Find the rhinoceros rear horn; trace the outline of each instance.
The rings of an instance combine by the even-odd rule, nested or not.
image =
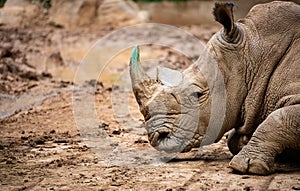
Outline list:
[[[215,3],[215,6],[213,10],[213,14],[215,18],[216,21],[223,25],[224,29],[224,34],[223,32],[224,38],[225,40],[229,42],[234,42],[236,37],[239,35],[239,30],[237,26],[236,26],[234,22],[233,11],[234,4],[233,3],[223,2],[217,2],[219,3]]]
[[[141,108],[142,110],[145,105],[145,104],[149,98],[150,99],[155,90],[160,84],[156,79],[151,79],[144,70],[142,66],[141,65],[140,60],[139,47],[137,46],[133,49],[130,61],[130,74],[132,86],[133,91],[137,101]]]

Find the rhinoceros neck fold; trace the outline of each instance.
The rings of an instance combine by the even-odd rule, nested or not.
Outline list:
[[[224,131],[223,127],[226,116],[226,97],[227,99],[225,81],[223,75],[215,58],[211,55],[208,50],[203,52],[199,60],[194,64],[199,68],[197,76],[202,76],[206,79],[209,89],[211,97],[211,107],[209,123],[206,130],[205,134],[201,143],[201,146],[208,145],[213,143],[220,138],[220,134]]]

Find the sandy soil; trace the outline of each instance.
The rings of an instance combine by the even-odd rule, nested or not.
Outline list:
[[[130,51],[126,50],[114,58],[103,72],[98,81],[88,80],[80,84],[74,83],[74,77],[80,61],[92,45],[110,31],[105,29],[91,31],[84,29],[67,30],[50,27],[45,28],[9,29],[0,28],[0,101],[1,105],[0,112],[0,190],[169,190],[300,190],[300,173],[299,164],[289,163],[276,163],[276,173],[266,176],[238,175],[227,167],[232,156],[226,145],[226,137],[216,144],[187,153],[175,155],[168,155],[155,151],[148,142],[146,133],[142,126],[142,117],[139,113],[138,108],[128,87],[114,84],[115,80],[120,78],[119,74],[128,70],[128,60]],[[162,64],[181,69],[185,68],[192,63],[193,57],[186,58],[181,54],[165,47],[149,45],[143,47],[143,57],[150,59],[153,55]],[[213,33],[217,30],[219,26],[185,26],[184,29],[196,35],[201,41],[206,42]],[[118,38],[125,40],[133,36],[143,36],[147,31],[138,32],[134,34],[124,33]],[[125,98],[129,113],[124,114],[119,104],[124,103]],[[181,42],[181,36],[173,36],[172,39],[164,39],[177,43]],[[94,104],[95,112],[89,106]],[[190,46],[188,40],[185,46]],[[190,50],[194,50],[192,44]],[[96,118],[92,117],[96,113]]]

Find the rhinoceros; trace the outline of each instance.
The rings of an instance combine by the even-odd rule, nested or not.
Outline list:
[[[245,18],[234,21],[233,12],[234,3],[216,3],[213,12],[216,21],[222,25],[222,29],[213,35],[207,44],[206,49],[210,57],[200,59],[202,63],[214,58],[223,77],[226,92],[225,107],[225,118],[214,141],[218,142],[226,132],[232,131],[228,140],[229,149],[234,155],[228,166],[241,173],[266,175],[274,171],[275,157],[287,149],[300,150],[300,31],[300,6],[291,2],[272,2],[254,6],[249,12]],[[157,149],[168,152],[187,152],[192,149],[200,146],[206,131],[211,115],[212,93],[213,89],[208,86],[208,82],[198,64],[193,64],[182,72],[179,82],[172,84],[166,84],[163,80],[150,78],[143,69],[140,62],[138,46],[134,48],[130,62],[130,73],[133,91],[145,120],[145,124],[150,144]]]

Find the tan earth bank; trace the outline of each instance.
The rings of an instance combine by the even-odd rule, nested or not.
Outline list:
[[[185,46],[193,55],[188,57],[169,48],[156,45],[142,46],[142,60],[156,59],[153,62],[181,69],[186,68],[199,54],[195,46],[181,36],[176,35],[162,36],[152,35],[148,30],[126,31],[111,35],[114,32],[119,30],[118,23],[96,27],[78,27],[67,29],[49,22],[50,15],[42,15],[40,21],[31,25],[29,21],[22,29],[5,24],[0,29],[0,128],[1,132],[0,145],[0,190],[300,190],[300,170],[299,163],[276,163],[276,173],[266,176],[239,175],[227,167],[232,156],[226,145],[226,137],[216,144],[187,153],[170,156],[156,151],[149,144],[146,133],[142,125],[142,119],[127,83],[126,78],[130,48],[113,57],[104,70],[99,72],[98,81],[88,78],[76,79],[76,72],[84,55],[88,63],[89,58],[97,64],[101,56],[116,49],[109,46],[110,42],[118,42],[118,44],[126,44],[134,38],[146,38],[153,41],[161,41],[178,44],[185,40]],[[200,26],[182,26],[181,28],[193,34],[203,42],[207,41],[212,34],[219,29],[219,25],[202,25]],[[90,49],[97,41],[107,36],[107,52],[97,53],[98,48]],[[40,6],[32,5],[40,11]],[[127,20],[131,24],[137,21]],[[123,73],[125,80],[120,77]],[[128,105],[125,109],[122,104]]]

